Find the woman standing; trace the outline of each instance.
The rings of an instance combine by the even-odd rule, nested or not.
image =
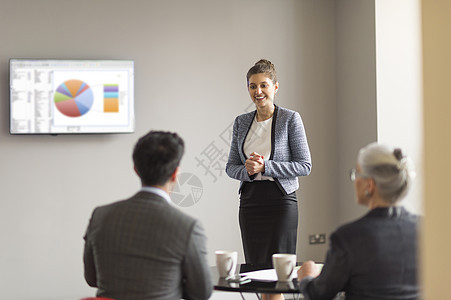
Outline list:
[[[269,60],[261,59],[247,72],[247,84],[250,97],[256,107],[255,111],[238,116],[235,120],[233,128],[233,135],[230,152],[226,168],[226,172],[230,177],[241,181],[240,188],[240,203],[239,218],[242,240],[246,262],[250,264],[266,264],[271,263],[272,253],[296,253],[296,248],[298,217],[298,209],[295,191],[299,188],[297,176],[304,176],[309,175],[311,168],[311,162],[310,153],[302,121],[299,113],[274,105],[274,98],[279,88],[274,66]]]

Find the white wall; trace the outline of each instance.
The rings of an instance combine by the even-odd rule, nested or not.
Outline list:
[[[240,251],[240,260],[243,260],[237,219],[238,197],[238,183],[226,177],[223,171],[214,164],[207,171],[198,165],[197,160],[212,142],[222,154],[228,153],[228,145],[223,139],[236,115],[245,111],[250,103],[245,86],[245,73],[254,62],[263,57],[272,60],[278,69],[281,88],[277,101],[280,105],[299,111],[303,117],[313,157],[313,170],[311,176],[301,180],[299,258],[323,258],[325,248],[306,245],[306,234],[330,230],[335,222],[334,200],[336,196],[336,130],[334,1],[327,0],[283,1],[277,3],[277,10],[273,1],[248,1],[234,0],[223,2],[203,0],[125,1],[0,0],[0,38],[2,45],[0,56],[0,183],[0,234],[2,241],[0,252],[1,299],[75,299],[94,294],[84,281],[82,271],[83,234],[93,207],[130,196],[139,188],[139,182],[132,170],[131,155],[132,147],[137,138],[151,129],[176,130],[186,140],[187,150],[182,166],[182,172],[194,174],[203,184],[203,195],[197,204],[181,209],[202,220],[208,236],[209,261],[213,265],[213,250],[231,247]],[[8,58],[113,59],[133,59],[135,63],[136,133],[128,135],[53,136],[9,136]]]
[[[421,35],[420,0],[377,0],[376,5],[376,46],[377,68],[377,109],[378,141],[399,147],[412,158],[415,165],[417,175],[411,190],[402,202],[411,212],[422,213],[423,176],[423,137],[422,98]]]
[[[370,142],[377,141],[401,147],[414,161],[417,173],[417,177],[411,191],[404,201],[404,205],[413,212],[422,213],[422,176],[423,172],[422,149],[423,145],[422,116],[421,51],[420,12],[419,1],[403,0],[381,0],[375,1],[341,0],[337,2],[336,21],[336,40],[337,120],[338,128],[337,141],[338,149],[337,153],[338,171],[337,177],[338,203],[338,224],[349,221],[364,213],[367,209],[355,205],[353,188],[349,181],[348,170],[353,167],[359,149]]]

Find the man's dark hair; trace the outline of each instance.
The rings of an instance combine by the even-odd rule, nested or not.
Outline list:
[[[179,165],[184,152],[184,141],[176,133],[157,131],[151,131],[139,139],[134,148],[133,155],[133,159],[135,167],[143,185],[145,186],[164,185],[170,178],[173,173]]]

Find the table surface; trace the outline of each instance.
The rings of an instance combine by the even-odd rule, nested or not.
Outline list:
[[[236,292],[249,293],[300,293],[299,286],[297,279],[287,282],[271,281],[264,281],[252,280],[248,283],[242,284],[231,282],[219,277],[219,275],[216,267],[212,267],[211,272],[215,290]],[[238,264],[237,267],[237,273],[244,273],[248,272],[269,269],[273,269],[272,265],[260,265],[242,264]]]

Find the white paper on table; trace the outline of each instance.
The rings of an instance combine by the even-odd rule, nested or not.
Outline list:
[[[278,281],[276,271],[275,269],[263,269],[265,270],[251,271],[253,272],[240,273],[240,275],[243,275],[250,279],[260,281]],[[300,266],[297,266],[294,271],[292,275],[291,279],[293,279],[298,276],[297,275],[297,271],[299,270]],[[319,272],[321,272],[323,265],[324,264],[317,263],[316,265],[318,268]]]
[[[253,272],[240,273],[240,275],[243,275],[250,279],[254,280],[263,281],[277,281],[277,275],[275,269],[263,269],[265,270],[251,271]]]

